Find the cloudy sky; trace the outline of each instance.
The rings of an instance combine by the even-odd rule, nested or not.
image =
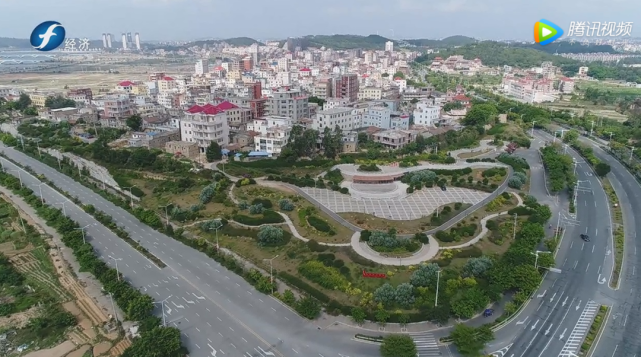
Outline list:
[[[464,35],[484,39],[532,39],[533,23],[543,18],[558,24],[567,31],[570,21],[597,21],[634,22],[633,35],[641,36],[641,0],[386,0],[276,0],[266,1],[248,0],[240,1],[218,0],[0,0],[0,37],[27,38],[34,27],[42,21],[55,20],[64,24],[68,37],[86,37],[97,39],[104,33],[140,32],[142,40],[188,40],[202,38],[224,38],[244,36],[260,39],[275,39],[313,34],[378,34],[390,38],[440,38],[453,35]]]

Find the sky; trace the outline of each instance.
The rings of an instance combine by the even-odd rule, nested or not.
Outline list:
[[[263,40],[312,35],[351,34],[364,35],[375,34],[394,39],[427,38],[436,39],[454,35],[464,35],[480,39],[505,39],[532,40],[534,23],[542,18],[554,22],[567,31],[571,21],[633,22],[633,35],[641,37],[641,3],[637,0],[405,0],[326,0],[318,1],[300,0],[245,1],[214,0],[0,0],[0,37],[28,38],[33,28],[41,22],[49,20],[59,21],[66,27],[67,37],[99,39],[102,33],[113,33],[117,39],[122,32],[139,32],[141,39],[173,41],[213,38],[248,37]]]

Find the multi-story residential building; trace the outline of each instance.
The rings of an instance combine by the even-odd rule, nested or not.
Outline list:
[[[268,116],[263,118],[253,119],[247,126],[247,130],[256,134],[254,138],[255,151],[266,152],[272,155],[277,155],[281,153],[283,147],[287,144],[294,122],[291,118],[282,116]]]
[[[55,95],[56,94],[52,93],[34,92],[29,94],[33,106],[37,108],[45,108],[45,103],[48,98],[55,96]]]
[[[372,140],[379,143],[388,148],[393,149],[399,149],[415,141],[417,136],[416,132],[408,130],[385,130],[372,134]]]
[[[346,98],[353,102],[358,100],[359,85],[358,76],[357,74],[345,74],[340,76],[332,78],[332,96],[340,98]]]
[[[105,118],[112,119],[121,120],[125,119],[133,114],[133,109],[128,96],[112,96],[104,98],[103,103],[104,110],[103,117]]]
[[[228,124],[231,130],[235,130],[237,131],[246,129],[246,125],[252,118],[252,112],[250,108],[242,107],[233,104],[228,101],[224,101],[219,104],[215,107],[225,112],[227,116]]]
[[[38,111],[39,118],[57,123],[69,121],[76,117],[79,111],[78,108],[71,107],[69,108],[65,108],[53,109],[45,108]]]
[[[331,97],[332,93],[331,92],[332,87],[331,82],[329,79],[322,79],[314,83],[313,92],[313,96],[324,100]]]
[[[165,151],[172,154],[177,155],[183,156],[193,160],[199,156],[200,152],[199,148],[197,144],[193,142],[177,141],[170,141],[165,144]]]
[[[203,75],[207,73],[209,73],[209,61],[206,59],[202,59],[198,61],[197,61],[195,65],[195,74],[198,75]]]
[[[67,98],[73,100],[77,103],[83,104],[84,105],[88,105],[92,103],[93,97],[93,91],[89,88],[77,88],[75,89],[70,89],[67,93]]]
[[[205,152],[206,148],[213,142],[217,143],[222,147],[229,145],[229,127],[226,112],[210,104],[203,106],[193,106],[186,111],[185,115],[180,124],[181,137],[182,141],[197,143],[202,153]]]
[[[174,90],[170,92],[162,92],[157,96],[157,100],[158,104],[166,108],[177,108],[181,107],[181,101],[182,95]]]
[[[560,80],[559,85],[559,91],[560,91],[565,94],[571,94],[574,90],[574,81],[571,79],[566,77],[562,77]]]
[[[426,102],[420,102],[416,104],[416,108],[413,112],[414,122],[415,125],[428,126],[433,126],[440,118],[441,107],[431,105]]]
[[[180,130],[171,130],[173,131],[158,132],[154,131],[150,132],[141,132],[133,133],[132,137],[129,141],[129,146],[134,147],[145,147],[149,149],[165,149],[167,142],[174,142],[180,140]]]
[[[132,88],[135,84],[136,83],[127,80],[121,82],[116,85],[116,91],[124,92],[129,93],[131,92]]]
[[[165,77],[157,81],[158,86],[158,90],[160,93],[165,92],[171,91],[177,88],[177,84],[175,80],[171,77]]]
[[[383,88],[379,87],[364,87],[359,90],[358,95],[358,100],[381,100],[383,97]]]
[[[322,133],[327,126],[333,131],[337,125],[342,131],[349,131],[358,129],[363,126],[361,120],[357,120],[357,118],[354,114],[353,108],[341,107],[336,107],[334,108],[322,110],[318,112],[312,123],[312,128]]]
[[[410,117],[408,114],[400,113],[392,113],[391,117],[390,118],[390,128],[393,129],[405,130],[409,129],[409,125]]]
[[[308,97],[302,94],[300,90],[295,90],[288,87],[285,87],[273,92],[273,97],[269,99],[267,111],[272,116],[283,116],[290,117],[295,122],[299,121],[300,119],[309,117]]]
[[[377,127],[383,129],[388,129],[392,127],[391,118],[391,110],[388,108],[380,106],[376,106],[374,107],[370,107],[364,115],[363,118],[363,126],[368,127],[372,126]]]
[[[581,68],[580,66],[577,75],[579,77],[583,77],[583,78],[588,76],[589,71],[589,67],[585,66],[582,66]]]

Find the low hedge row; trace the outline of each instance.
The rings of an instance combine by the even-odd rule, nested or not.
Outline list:
[[[283,217],[275,211],[269,210],[264,210],[261,216],[250,216],[239,214],[234,215],[233,218],[234,221],[244,225],[253,226],[258,226],[266,224],[271,224],[284,223],[285,221]]]
[[[313,215],[310,215],[306,217],[308,223],[315,229],[321,232],[331,234],[329,235],[333,235],[337,234],[335,232],[329,224],[329,223],[322,219],[318,217]]]

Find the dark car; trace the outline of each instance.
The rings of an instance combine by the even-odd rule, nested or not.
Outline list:
[[[443,191],[447,191],[447,187],[445,186],[441,186],[441,190]]]
[[[486,309],[483,314],[484,317],[488,317],[493,315],[494,311],[493,309]]]
[[[590,239],[588,235],[586,234],[580,234],[580,237],[583,241],[588,242],[590,241]]]

